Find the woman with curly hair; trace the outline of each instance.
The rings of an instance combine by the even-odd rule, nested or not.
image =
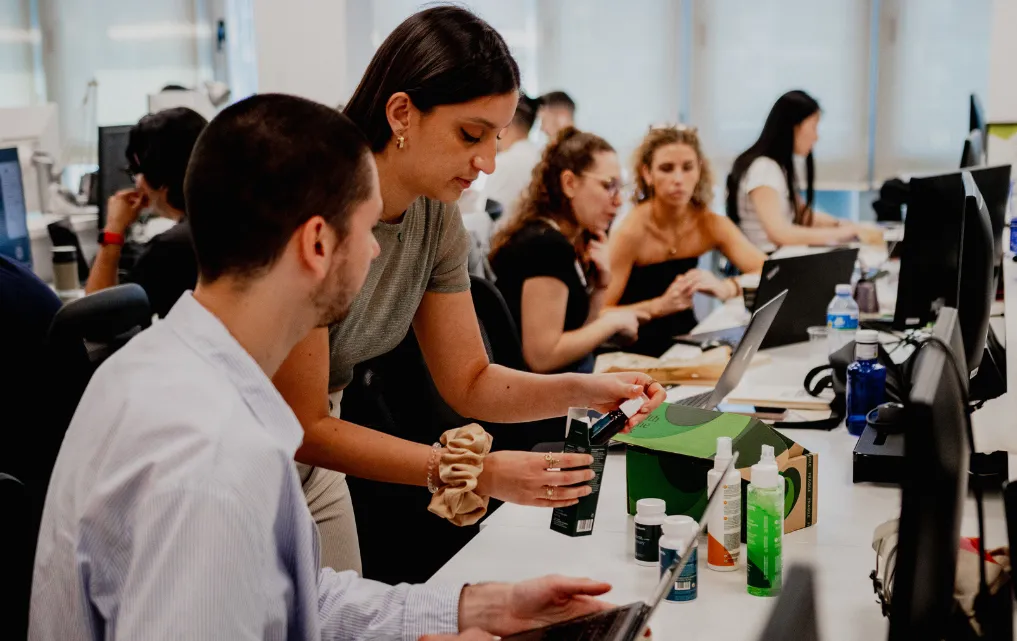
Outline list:
[[[658,357],[673,345],[673,336],[690,332],[697,323],[692,307],[692,296],[698,291],[725,301],[741,293],[734,279],[722,280],[712,273],[697,268],[700,255],[717,249],[742,272],[760,272],[766,256],[751,243],[731,221],[710,211],[713,189],[712,174],[695,129],[684,127],[658,127],[650,130],[635,153],[633,170],[637,181],[632,211],[612,234],[609,251],[612,279],[605,294],[605,304],[616,309],[640,311],[651,319],[641,328],[638,342],[627,350]]]
[[[524,359],[534,372],[592,372],[594,349],[617,333],[635,340],[640,321],[649,317],[643,310],[617,310],[601,315],[611,275],[606,248],[606,234],[621,203],[620,165],[614,149],[599,136],[568,127],[546,148],[513,219],[494,237],[490,263],[498,278],[497,283],[521,331]]]

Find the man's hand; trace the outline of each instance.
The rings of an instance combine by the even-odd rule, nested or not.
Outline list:
[[[125,189],[117,192],[108,200],[107,212],[106,231],[124,235],[127,229],[136,221],[141,212],[147,204],[147,199],[138,189]]]
[[[629,419],[627,428],[630,429],[639,423],[666,399],[666,392],[661,385],[644,373],[636,372],[624,372],[620,373],[582,375],[582,379],[584,400],[582,404],[601,412],[608,412],[617,409],[622,402],[645,394],[649,399],[638,412]]]
[[[460,629],[467,630],[477,628],[491,634],[505,636],[617,607],[592,597],[606,594],[611,588],[609,584],[588,579],[580,579],[557,576],[548,576],[513,584],[484,584],[464,587],[460,601],[459,618]],[[467,639],[487,639],[471,631]]]

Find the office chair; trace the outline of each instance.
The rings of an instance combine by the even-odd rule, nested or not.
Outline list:
[[[58,349],[85,344],[93,371],[103,361],[139,332],[151,325],[151,312],[147,295],[142,287],[132,283],[109,288],[67,303],[57,313],[49,329],[49,343]]]
[[[47,228],[53,247],[64,246],[72,246],[76,249],[79,280],[82,285],[87,281],[89,273],[89,266],[83,254],[81,243],[68,218],[65,218],[49,224]],[[40,256],[38,260],[44,260]]]
[[[490,359],[494,363],[522,371],[530,371],[523,355],[520,332],[499,290],[491,281],[471,274],[471,293],[483,340]]]
[[[498,201],[488,198],[485,204],[485,210],[490,217],[492,221],[497,222],[500,217],[504,214],[504,205]]]
[[[530,371],[523,354],[520,333],[503,297],[495,285],[488,280],[471,275],[471,293],[482,336],[490,361],[495,364],[522,371]],[[527,451],[535,449],[542,451],[562,451],[560,445],[565,433],[565,420],[562,416],[517,424],[504,424],[482,423],[488,432],[492,434],[498,449]]]

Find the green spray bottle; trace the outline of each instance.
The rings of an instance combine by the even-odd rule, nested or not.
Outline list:
[[[784,486],[776,463],[773,446],[763,445],[759,462],[751,467],[751,479],[747,493],[747,575],[748,593],[757,596],[776,596],[780,594],[782,581],[782,555],[784,507]]]

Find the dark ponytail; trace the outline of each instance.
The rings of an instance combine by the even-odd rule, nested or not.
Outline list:
[[[503,39],[488,23],[469,11],[455,6],[440,6],[418,12],[405,20],[386,38],[373,57],[359,85],[345,106],[344,113],[360,127],[368,139],[375,153],[385,148],[392,136],[386,113],[387,100],[395,93],[406,92],[417,109],[427,112],[437,106],[463,103],[482,97],[503,94],[517,90],[519,83],[519,70]]]
[[[736,159],[727,180],[727,193],[726,208],[728,217],[737,224],[741,223],[738,208],[738,195],[741,182],[752,163],[759,157],[768,157],[777,162],[783,170],[786,178],[790,202],[795,224],[810,226],[812,208],[814,201],[814,160],[811,151],[805,159],[806,173],[806,200],[804,206],[799,206],[797,199],[798,183],[793,160],[795,127],[812,115],[820,111],[819,103],[803,90],[793,90],[782,95],[771,109],[758,140]]]

